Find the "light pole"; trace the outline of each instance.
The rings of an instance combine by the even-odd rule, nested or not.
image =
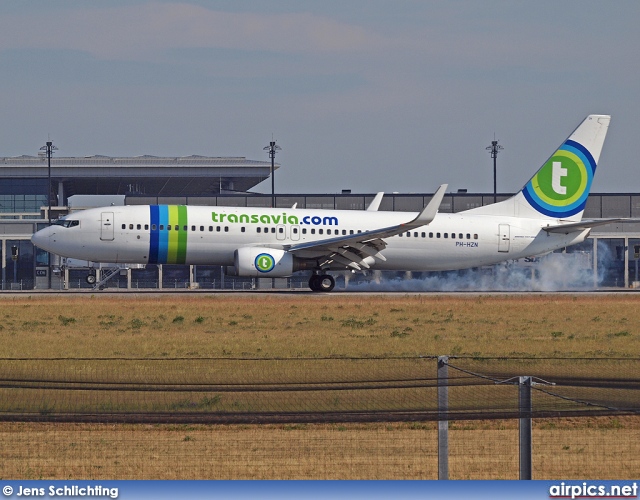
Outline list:
[[[44,151],[47,157],[48,163],[48,190],[47,194],[48,202],[48,221],[51,226],[51,156],[53,152],[59,149],[55,146],[54,146],[51,140],[46,142],[46,145],[40,148],[40,151]]]
[[[51,156],[53,152],[59,149],[55,146],[54,146],[51,140],[48,140],[45,146],[41,147],[40,151],[45,152],[39,155],[46,154],[48,162],[48,188],[47,192],[48,204],[48,222],[51,227]],[[52,282],[51,277],[51,255],[49,252],[48,257],[48,268],[47,272],[48,280],[48,286],[50,290]]]
[[[500,151],[504,149],[504,146],[498,145],[498,140],[494,140],[491,142],[491,146],[485,148],[490,151],[491,158],[493,159],[493,176],[494,184],[493,182],[494,192],[494,203],[498,202],[497,201],[497,179],[496,181],[497,176],[496,161],[499,150]]]
[[[269,152],[269,156],[271,160],[271,176],[272,194],[271,207],[275,209],[275,189],[274,170],[274,166],[275,156],[277,151],[281,150],[281,147],[276,144],[276,141],[271,140],[269,147],[268,145],[262,149]]]

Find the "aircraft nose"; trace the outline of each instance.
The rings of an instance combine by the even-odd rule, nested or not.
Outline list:
[[[34,234],[33,234],[31,238],[31,242],[36,246],[40,248],[45,250],[49,250],[49,246],[51,233],[51,228],[47,227],[38,231]]]

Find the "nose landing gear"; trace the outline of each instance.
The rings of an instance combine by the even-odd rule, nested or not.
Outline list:
[[[324,292],[328,292],[332,291],[335,286],[335,280],[331,275],[325,274],[322,275],[314,274],[310,277],[309,286],[312,291]]]

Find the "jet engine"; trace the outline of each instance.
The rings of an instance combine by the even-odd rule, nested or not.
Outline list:
[[[287,277],[294,273],[294,256],[285,250],[262,247],[243,247],[236,250],[234,254],[235,266],[235,271],[238,276],[263,277]]]

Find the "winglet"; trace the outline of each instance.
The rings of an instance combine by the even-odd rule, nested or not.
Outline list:
[[[380,205],[384,194],[384,192],[378,192],[367,208],[366,211],[378,211]]]
[[[404,225],[405,228],[412,228],[427,225],[432,222],[436,215],[448,187],[448,184],[442,184],[435,193],[429,203],[415,219]]]

